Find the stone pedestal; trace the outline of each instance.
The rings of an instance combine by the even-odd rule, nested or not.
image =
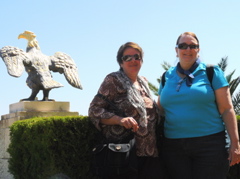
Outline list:
[[[13,179],[13,177],[8,171],[8,160],[10,156],[7,152],[7,149],[10,142],[10,138],[9,133],[10,133],[9,128],[15,121],[27,119],[35,117],[41,117],[62,116],[77,116],[80,114],[77,112],[70,112],[70,106],[69,102],[44,101],[24,101],[12,104],[11,104],[9,109],[9,114],[3,115],[1,116],[0,127],[0,179]]]

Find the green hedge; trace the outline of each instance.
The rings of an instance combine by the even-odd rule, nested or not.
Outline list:
[[[97,133],[96,129],[90,122],[88,116],[75,116],[73,117],[57,117],[35,118],[17,121],[10,128],[10,138],[11,142],[8,149],[10,155],[9,164],[9,170],[15,179],[44,179],[55,178],[51,176],[62,173],[72,179],[94,179],[90,171],[91,150],[95,142],[94,138]],[[228,179],[240,179],[240,165],[236,165],[230,168]],[[238,121],[240,121],[240,117],[238,115]],[[240,122],[238,122],[239,128],[240,130]]]
[[[13,124],[10,128],[10,138],[11,142],[7,151],[10,153],[9,166],[9,170],[13,175],[15,179],[43,179],[48,178],[58,173],[62,173],[73,179],[88,178],[93,178],[89,169],[90,163],[90,150],[92,147],[94,142],[93,138],[97,131],[90,123],[88,117],[58,117],[36,118],[18,121]]]

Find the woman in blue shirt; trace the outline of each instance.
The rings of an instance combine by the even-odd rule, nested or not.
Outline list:
[[[165,135],[162,152],[163,152],[163,157],[171,179],[226,179],[229,167],[240,162],[240,149],[237,124],[235,113],[232,104],[228,84],[221,69],[217,66],[212,67],[214,71],[212,83],[209,82],[206,72],[206,64],[202,63],[198,58],[198,54],[200,50],[199,45],[199,41],[195,34],[191,32],[185,32],[178,37],[176,45],[176,51],[179,62],[176,67],[170,68],[165,75],[165,86],[160,85],[158,105],[165,115],[164,131]],[[226,128],[230,138],[230,143],[229,152],[226,146],[225,133]]]

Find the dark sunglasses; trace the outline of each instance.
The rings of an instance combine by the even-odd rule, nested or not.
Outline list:
[[[198,49],[199,47],[199,45],[191,44],[189,45],[185,43],[182,43],[175,46],[180,49],[187,49],[189,47],[191,49]]]
[[[139,54],[135,54],[133,55],[126,55],[121,58],[123,61],[128,62],[132,60],[134,58],[136,60],[141,60],[140,55]]]

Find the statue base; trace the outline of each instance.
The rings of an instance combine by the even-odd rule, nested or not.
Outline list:
[[[7,149],[10,143],[10,132],[9,128],[15,121],[27,119],[35,117],[41,117],[62,116],[79,116],[78,112],[69,112],[70,106],[69,102],[44,101],[21,101],[21,102],[10,104],[9,112],[11,113],[4,115],[1,116],[0,127],[0,178],[9,179],[13,179],[13,177],[8,171],[8,160],[10,157],[8,151],[7,153]]]
[[[70,103],[68,102],[45,101],[44,101],[21,101],[21,102],[10,104],[9,112],[11,113],[4,115],[1,116],[1,120],[4,120],[13,119],[13,121],[31,118],[34,117],[41,117],[60,116],[77,116],[80,114],[77,112],[71,112],[69,111],[70,107]]]
[[[69,102],[64,102],[46,101],[22,101],[17,103],[11,104],[10,105],[10,113],[13,113],[21,111],[31,112],[35,111],[36,112],[50,112],[54,111],[63,112],[69,112],[70,107]]]

